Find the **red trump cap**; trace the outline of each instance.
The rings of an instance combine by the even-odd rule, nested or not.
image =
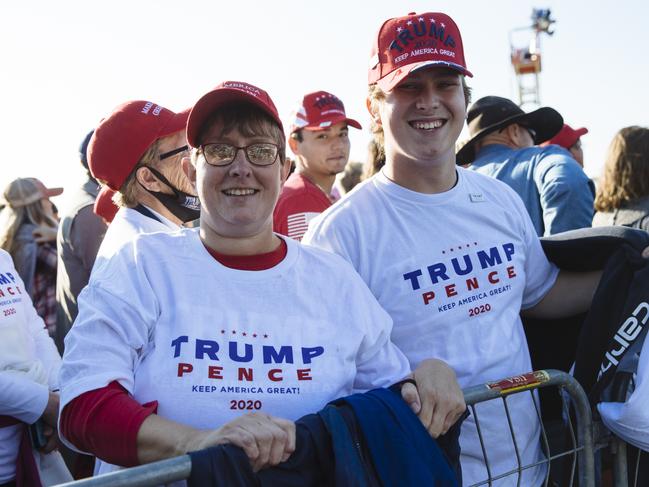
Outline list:
[[[403,17],[388,19],[379,29],[371,54],[368,78],[369,85],[376,84],[384,91],[390,91],[412,71],[429,66],[438,66],[451,68],[467,76],[473,76],[466,66],[460,31],[453,19],[444,13],[435,12],[421,14],[411,13]]]
[[[225,81],[199,99],[192,108],[187,121],[187,141],[190,146],[196,148],[199,143],[198,139],[200,134],[201,129],[210,116],[219,108],[224,105],[235,102],[247,102],[256,106],[268,114],[279,126],[283,133],[283,126],[274,103],[267,92],[255,86],[245,82],[229,81]]]
[[[176,113],[152,102],[139,100],[124,103],[115,108],[109,116],[101,121],[93,134],[88,147],[88,157],[89,169],[95,178],[104,182],[113,190],[118,191],[147,150],[157,139],[183,130],[187,121],[188,111]]]

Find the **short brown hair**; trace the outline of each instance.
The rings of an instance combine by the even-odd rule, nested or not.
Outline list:
[[[595,201],[595,210],[603,212],[609,212],[618,209],[635,200],[649,195],[649,129],[638,126],[630,126],[622,129],[615,135],[609,147],[604,166],[602,180],[598,189]]]

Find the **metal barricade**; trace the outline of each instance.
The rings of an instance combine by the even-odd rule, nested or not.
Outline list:
[[[519,483],[523,471],[544,464],[548,466],[544,485],[549,485],[551,462],[564,458],[570,458],[570,485],[582,487],[595,487],[595,472],[592,421],[590,408],[586,395],[581,387],[572,376],[564,372],[553,370],[542,370],[464,389],[465,400],[476,422],[489,478],[474,486],[492,485],[500,479],[517,474]],[[572,416],[566,407],[565,415],[567,432],[570,438],[570,448],[558,453],[551,452],[545,427],[541,427],[541,439],[545,457],[542,461],[529,465],[521,465],[520,454],[516,440],[516,433],[513,429],[507,401],[508,397],[514,394],[531,393],[539,422],[543,425],[539,403],[534,390],[555,385],[569,396],[574,409]],[[188,455],[178,457],[127,469],[83,480],[62,484],[58,487],[149,487],[189,478],[191,470],[191,461]],[[480,422],[475,405],[479,403],[494,400],[501,400],[505,410],[518,464],[516,469],[492,477],[487,452],[484,447]],[[575,420],[575,427],[571,415]]]
[[[498,480],[513,476],[517,476],[517,485],[521,485],[523,471],[541,466],[547,467],[543,486],[551,485],[550,480],[552,465],[556,465],[560,462],[569,462],[569,472],[564,472],[558,485],[578,485],[582,487],[595,487],[595,473],[594,450],[591,410],[586,394],[576,380],[570,375],[564,372],[555,370],[541,370],[509,378],[499,381],[471,387],[464,390],[465,400],[474,418],[488,475],[487,479],[472,486],[498,485]],[[496,400],[502,401],[506,417],[516,459],[516,468],[493,476],[489,460],[489,453],[486,449],[476,404]],[[508,398],[515,394],[530,394],[541,429],[541,443],[545,458],[529,465],[523,465],[516,436],[512,423]],[[557,452],[551,451],[549,438],[541,414],[541,408],[535,390],[555,385],[563,395],[570,398],[571,411],[567,402],[563,400],[565,427],[569,443],[568,447]]]
[[[646,487],[646,470],[644,479],[639,479],[641,461],[646,462],[648,453],[633,447],[622,440],[618,438],[614,438],[612,445],[614,451],[613,460],[613,476],[615,483],[615,487]],[[631,448],[634,452],[633,456],[628,455]]]
[[[109,473],[86,479],[60,484],[54,487],[152,487],[176,481],[188,479],[191,472],[191,460],[188,454],[177,457]]]
[[[594,421],[594,436],[596,461],[600,466],[602,477],[601,486],[606,487],[610,486],[617,487],[646,487],[646,478],[640,479],[641,460],[647,463],[649,454],[630,445],[609,431],[601,421]]]

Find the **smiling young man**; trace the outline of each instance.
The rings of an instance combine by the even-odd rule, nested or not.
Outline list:
[[[296,158],[296,170],[286,181],[274,212],[274,231],[300,241],[307,229],[309,221],[332,205],[331,193],[336,175],[344,171],[349,158],[350,146],[348,135],[349,126],[361,129],[361,125],[356,121],[347,117],[342,101],[333,94],[323,91],[306,94],[294,115],[289,137],[289,145]]]
[[[461,388],[531,371],[531,363],[519,314],[522,308],[532,316],[570,315],[589,306],[599,276],[598,272],[581,276],[563,274],[547,260],[521,199],[505,184],[456,165],[455,144],[463,126],[470,97],[463,76],[472,76],[466,66],[460,33],[454,21],[443,13],[424,13],[387,20],[379,30],[370,64],[368,105],[376,132],[383,134],[386,163],[383,170],[314,220],[303,241],[340,254],[354,266],[379,302],[395,321],[391,339],[404,351],[412,367],[431,357],[443,360],[455,370]],[[488,402],[477,407],[492,477],[516,468],[516,458],[502,405]],[[529,395],[517,395],[507,401],[523,466],[541,459],[538,418]],[[473,416],[463,423],[461,435],[463,482],[466,486],[486,479],[488,475]],[[530,468],[522,473],[522,485],[536,486],[542,482],[544,468]],[[516,474],[498,481],[494,485],[516,485]],[[566,283],[576,291],[567,294]],[[561,299],[570,294],[570,303]]]

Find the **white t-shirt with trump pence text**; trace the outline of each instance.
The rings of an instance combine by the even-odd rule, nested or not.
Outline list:
[[[352,264],[394,322],[392,340],[407,356],[413,369],[425,358],[439,358],[455,369],[461,388],[531,371],[531,363],[519,311],[537,304],[554,284],[558,271],[546,258],[529,217],[519,197],[504,183],[458,167],[458,182],[451,190],[438,194],[422,194],[397,185],[381,173],[358,187],[312,222],[303,242],[338,253]],[[516,468],[516,458],[502,403],[498,401],[479,404],[477,409],[493,476]],[[508,398],[523,464],[531,464],[540,457],[538,418],[528,393]],[[463,423],[461,438],[463,478],[466,485],[487,479],[474,419],[473,415]],[[523,476],[523,485],[538,485],[543,469],[529,469]],[[515,475],[494,485],[517,485]]]
[[[90,283],[79,296],[79,315],[66,340],[66,350],[61,375],[61,407],[81,394],[118,380],[140,404],[158,400],[158,415],[199,429],[216,428],[243,414],[257,411],[292,420],[319,410],[330,400],[356,392],[390,385],[404,378],[410,371],[407,359],[390,340],[392,321],[348,263],[336,255],[303,246],[286,237],[287,254],[283,261],[268,270],[248,271],[227,268],[214,259],[203,246],[197,230],[143,235],[121,249],[107,264],[96,270]]]

